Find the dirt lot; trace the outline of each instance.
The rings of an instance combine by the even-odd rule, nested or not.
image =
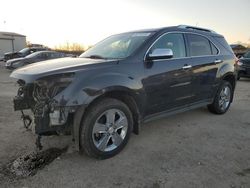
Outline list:
[[[38,170],[34,176],[30,176],[26,178],[12,178],[5,175],[3,168],[0,174],[0,187],[119,187],[179,187],[192,188],[197,187],[242,188],[246,188],[250,187],[250,79],[243,79],[238,82],[234,101],[228,113],[222,116],[210,114],[205,107],[195,110],[173,116],[144,125],[139,136],[133,134],[128,145],[119,155],[111,159],[99,161],[79,154],[72,148],[70,137],[64,136],[62,137],[54,136],[43,138],[44,149],[52,148],[62,148],[69,145],[68,151],[64,153],[42,169]],[[14,81],[8,77],[10,73],[2,67],[3,63],[0,63],[0,167],[4,166],[20,156],[35,151],[35,135],[30,131],[25,130],[20,119],[20,113],[12,110],[12,98],[15,94],[17,88]]]

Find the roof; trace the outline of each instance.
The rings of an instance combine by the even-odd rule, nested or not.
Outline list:
[[[62,53],[60,52],[47,50],[41,50],[43,51],[41,51],[33,52],[38,54],[39,53]]]
[[[133,32],[155,32],[162,31],[166,32],[170,31],[168,32],[175,31],[186,32],[190,32],[191,30],[191,32],[203,34],[215,36],[221,36],[219,37],[223,36],[219,34],[212,30],[205,28],[198,27],[185,25],[180,25],[176,26],[173,26],[165,27],[150,29],[146,29],[134,31],[130,31]]]
[[[6,36],[15,37],[13,36],[18,37],[27,37],[24,35],[12,32],[6,32],[0,31],[0,34]]]

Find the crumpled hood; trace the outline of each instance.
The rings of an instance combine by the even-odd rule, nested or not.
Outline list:
[[[61,58],[57,59],[45,61],[44,61],[29,65],[22,68],[16,69],[18,70],[13,71],[10,77],[23,80],[27,83],[31,83],[39,78],[50,75],[63,73],[80,71],[89,68],[96,68],[100,66],[114,65],[112,63],[117,62],[117,60],[108,60],[98,59],[78,58]]]

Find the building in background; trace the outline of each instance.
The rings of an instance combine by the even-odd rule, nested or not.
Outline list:
[[[26,47],[26,36],[20,34],[9,32],[0,32],[0,58],[4,56],[4,53],[9,52],[13,52],[18,51]]]

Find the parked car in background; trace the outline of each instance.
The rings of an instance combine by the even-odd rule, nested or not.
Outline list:
[[[14,110],[20,110],[31,109],[34,115],[35,131],[37,135],[37,144],[40,148],[40,136],[62,133],[67,133],[70,129],[77,148],[90,156],[103,159],[111,157],[120,152],[128,142],[131,132],[139,133],[141,123],[146,122],[172,114],[204,106],[208,106],[209,111],[216,114],[223,114],[227,112],[233,99],[237,73],[236,68],[237,60],[232,50],[222,35],[218,34],[211,30],[189,26],[178,26],[137,31],[119,34],[107,38],[85,52],[78,58],[66,58],[43,62],[15,70],[10,76],[17,79],[20,86],[14,102]]]
[[[35,52],[25,57],[21,58],[12,59],[7,61],[5,65],[6,68],[9,69],[15,69],[24,66],[28,64],[30,64],[34,63],[51,59],[61,58],[63,57],[67,57],[67,55],[63,53],[54,51],[41,51],[39,52]]]
[[[30,48],[25,48],[17,52],[9,52],[4,54],[4,58],[3,60],[5,61],[16,58],[24,57],[32,53],[39,51],[46,51],[44,50],[48,51],[50,49],[43,47],[28,47]]]
[[[238,76],[237,78],[238,80],[242,77],[249,77],[250,79],[250,51],[246,52],[239,60],[238,66],[239,64]]]

